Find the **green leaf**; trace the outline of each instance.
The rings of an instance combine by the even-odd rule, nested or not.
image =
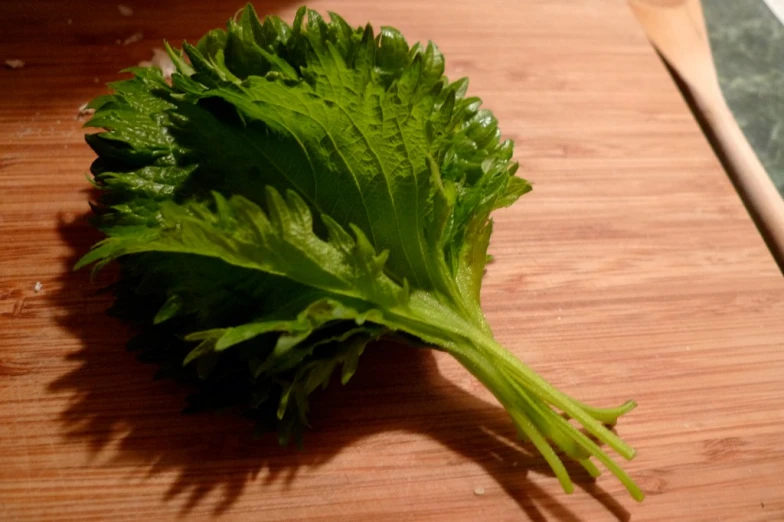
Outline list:
[[[260,20],[250,4],[223,28],[210,31],[195,46],[184,42],[182,50],[165,45],[177,71],[168,83],[156,69],[129,68],[133,78],[112,84],[113,93],[93,100],[94,115],[86,126],[103,129],[85,137],[98,156],[90,169],[101,192],[93,222],[107,235],[76,266],[120,260],[122,270],[114,313],[148,329],[134,344],[144,358],[161,362],[163,372],[188,378],[199,386],[190,408],[245,405],[261,424],[276,427],[281,443],[300,438],[307,423],[310,395],[339,372],[344,384],[353,376],[366,344],[383,335],[401,334],[450,353],[487,386],[508,412],[518,431],[538,448],[567,492],[574,488],[556,449],[596,474],[592,457],[612,471],[637,499],[643,494],[595,440],[605,443],[626,459],[635,452],[606,428],[634,404],[604,410],[586,406],[556,390],[497,344],[480,307],[481,283],[487,261],[493,210],[514,204],[532,185],[518,177],[512,142],[503,140],[496,118],[476,97],[467,97],[468,80],[448,81],[443,57],[434,43],[409,45],[399,30],[383,26],[377,35],[370,25],[353,28],[333,12],[328,20],[303,6],[289,25],[275,16]],[[567,415],[596,439],[590,439],[559,413]]]
[[[151,252],[185,253],[217,258],[229,264],[285,277],[305,285],[349,298],[364,300],[390,308],[403,304],[407,298],[407,289],[396,284],[384,272],[386,253],[377,254],[361,230],[354,227],[354,238],[326,217],[329,236],[326,241],[315,234],[311,212],[297,193],[289,191],[285,200],[274,188],[267,190],[267,212],[240,195],[227,200],[215,193],[215,210],[201,203],[184,207],[170,202],[161,206],[160,228],[152,228],[142,233],[110,237],[100,243],[78,263],[78,267],[100,260],[106,261],[123,255]]]
[[[346,385],[356,371],[359,359],[368,343],[378,338],[386,332],[382,329],[359,329],[349,330],[341,335],[324,339],[316,344],[321,346],[319,349],[329,353],[325,356],[317,355],[301,364],[291,380],[284,387],[277,411],[277,417],[282,420],[289,411],[294,411],[301,422],[307,426],[308,396],[320,387],[324,388],[328,385],[333,374],[337,368],[341,365],[341,384]]]

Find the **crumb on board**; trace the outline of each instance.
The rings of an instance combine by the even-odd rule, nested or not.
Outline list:
[[[73,24],[73,20],[70,18],[68,18],[67,21],[67,25],[71,25]]]
[[[134,12],[132,8],[126,5],[122,4],[118,4],[117,7],[118,10],[121,15],[126,17],[130,17],[132,16]]]
[[[170,57],[166,51],[160,48],[153,48],[153,57],[149,60],[143,61],[138,63],[138,66],[143,67],[154,67],[160,69],[165,79],[170,79],[172,74],[175,72],[176,68]]]
[[[36,282],[33,288],[34,292],[38,293],[39,292],[42,290],[43,286],[41,282],[39,281],[37,282]]]
[[[6,59],[5,62],[6,67],[10,68],[11,69],[20,69],[24,67],[26,63],[22,60],[18,59]]]
[[[480,496],[484,495],[485,491],[483,487],[476,487],[473,492],[476,496]]]
[[[117,40],[118,44],[125,46],[141,41],[144,38],[144,34],[140,32],[136,32],[128,37],[121,41]]]

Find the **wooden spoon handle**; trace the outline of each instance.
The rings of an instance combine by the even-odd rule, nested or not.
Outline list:
[[[738,190],[745,201],[758,218],[758,224],[780,264],[784,258],[784,200],[756,155],[723,98],[711,100],[710,97],[701,97],[695,93],[694,98],[713,135],[719,146]]]
[[[720,154],[724,157],[730,174],[780,265],[784,270],[784,201],[747,140],[728,107],[719,87],[699,0],[630,0],[631,7],[655,47],[686,84],[714,138]]]

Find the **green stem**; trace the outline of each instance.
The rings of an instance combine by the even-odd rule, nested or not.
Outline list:
[[[586,459],[577,460],[589,474],[591,477],[596,478],[600,476],[601,472],[597,466],[593,462],[586,458]]]
[[[410,308],[396,311],[386,316],[384,322],[391,328],[406,331],[451,354],[486,386],[506,409],[521,435],[529,439],[541,453],[566,491],[571,492],[573,487],[569,474],[552,446],[559,448],[568,456],[576,460],[593,476],[600,474],[598,468],[589,460],[592,455],[618,478],[636,500],[642,500],[644,495],[635,483],[606,452],[567,419],[574,419],[589,433],[627,459],[634,458],[635,451],[604,425],[616,423],[617,418],[636,407],[632,400],[616,408],[595,408],[582,404],[559,391],[496,342],[486,324],[474,325],[458,312],[429,295],[412,295]]]
[[[619,417],[633,410],[637,405],[635,401],[629,400],[620,406],[613,408],[596,408],[585,404],[579,401],[572,399],[574,403],[578,405],[590,415],[597,420],[607,425],[613,426]]]
[[[457,360],[482,382],[488,388],[504,407],[511,417],[521,436],[528,438],[542,455],[555,474],[565,491],[570,494],[573,490],[573,485],[568,473],[561,460],[542,434],[534,419],[535,415],[530,401],[526,401],[520,406],[521,401],[528,397],[517,395],[504,377],[494,366],[480,359],[465,357],[459,354],[454,354]]]
[[[517,426],[530,426],[523,432],[541,452],[541,443],[530,437],[529,432],[546,435],[569,456],[578,461],[595,477],[599,470],[587,459],[592,455],[618,478],[636,500],[642,500],[644,496],[641,490],[613,459],[594,442],[551,408],[554,406],[576,420],[597,439],[607,444],[628,460],[633,458],[636,452],[598,421],[596,417],[613,421],[621,414],[633,408],[632,402],[613,409],[588,408],[557,390],[491,339],[473,337],[474,343],[470,346],[452,354],[494,394],[509,412]],[[542,453],[567,492],[571,491],[571,480],[562,476],[564,472],[563,465],[548,444],[548,453]],[[493,373],[486,370],[487,366],[495,367]]]
[[[546,402],[556,407],[579,422],[593,435],[608,445],[626,459],[632,459],[636,452],[616,435],[610,431],[586,411],[575,401],[555,388],[532,370],[491,339],[476,339],[476,345],[480,350],[483,356],[504,366],[508,375],[517,380],[528,390]]]

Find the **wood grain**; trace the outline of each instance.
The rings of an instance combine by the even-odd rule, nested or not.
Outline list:
[[[122,350],[128,331],[104,315],[109,298],[97,290],[113,276],[107,271],[92,285],[87,274],[70,272],[73,261],[97,238],[84,221],[88,196],[84,174],[92,158],[75,117],[79,105],[104,91],[103,83],[120,77],[117,70],[147,58],[162,38],[193,40],[234,13],[237,3],[176,0],[163,11],[162,2],[128,1],[135,14],[123,18],[111,2],[0,2],[0,58],[25,60],[24,69],[0,69],[0,440],[0,519],[5,520],[343,520],[780,520],[784,518],[782,429],[784,425],[784,280],[677,91],[621,0],[565,1],[313,1],[312,8],[338,11],[352,22],[396,25],[412,40],[434,39],[446,54],[449,77],[470,75],[472,88],[498,116],[536,190],[515,207],[499,213],[482,301],[499,340],[553,383],[581,400],[608,406],[633,397],[641,404],[617,429],[640,453],[626,468],[649,495],[643,504],[634,503],[611,476],[592,483],[580,475],[577,493],[565,496],[542,462],[512,442],[514,433],[503,412],[469,374],[447,357],[383,344],[366,355],[354,382],[326,391],[314,406],[316,430],[308,435],[304,451],[278,449],[272,441],[252,442],[245,422],[222,415],[178,416],[185,391],[170,383],[152,380],[153,370]],[[257,9],[291,18],[295,4],[259,3]],[[114,43],[140,31],[143,40],[123,47]]]

